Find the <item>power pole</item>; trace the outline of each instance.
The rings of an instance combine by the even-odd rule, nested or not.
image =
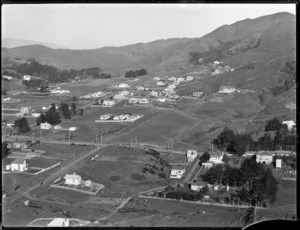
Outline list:
[[[97,134],[95,134],[96,140],[96,144],[97,142]]]
[[[70,140],[70,129],[69,131],[69,142]]]
[[[102,132],[101,134],[101,145],[102,143]]]

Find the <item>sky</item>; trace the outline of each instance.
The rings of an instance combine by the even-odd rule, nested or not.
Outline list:
[[[38,41],[40,42],[57,44],[72,49],[90,49],[99,48],[105,46],[122,46],[142,42],[144,43],[161,39],[176,38],[180,38],[185,37],[190,38],[201,37],[210,32],[225,24],[231,24],[243,20],[247,18],[251,19],[262,16],[279,12],[287,12],[296,14],[296,9],[295,4],[78,4],[41,4],[37,5],[31,4],[22,5],[4,4],[2,7],[2,38],[11,38]]]

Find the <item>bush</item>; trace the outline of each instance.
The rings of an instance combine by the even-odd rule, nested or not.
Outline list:
[[[166,174],[164,173],[158,173],[159,178],[166,178]]]
[[[120,177],[118,176],[112,176],[111,179],[112,181],[116,181],[120,180]]]
[[[144,180],[145,178],[145,176],[144,175],[136,174],[132,174],[131,177],[132,179],[137,180]]]

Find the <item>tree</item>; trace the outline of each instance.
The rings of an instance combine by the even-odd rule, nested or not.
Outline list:
[[[265,126],[265,131],[276,131],[280,129],[282,125],[281,121],[279,119],[275,118],[274,118],[270,120],[269,120]]]
[[[70,113],[69,105],[66,103],[61,103],[60,109],[63,117],[66,119],[71,119],[71,111]]]
[[[202,156],[201,155],[200,159],[201,162],[205,162],[209,161],[210,157],[210,154],[208,152],[204,152]]]
[[[235,140],[235,136],[234,132],[226,127],[225,127],[223,131],[219,134],[217,138],[213,140],[213,142],[219,149],[223,149],[225,150],[228,144],[234,140]]]
[[[76,108],[76,104],[77,103],[73,102],[71,104],[71,111],[73,115],[76,115],[77,107]]]
[[[54,103],[52,103],[51,107],[49,109],[46,113],[45,115],[46,119],[46,120],[49,124],[54,125],[59,124],[61,122],[59,113],[56,111],[56,107]]]
[[[7,147],[8,143],[7,145],[7,142],[2,142],[2,159],[7,157],[9,154],[9,149]]]
[[[24,118],[23,116],[23,118],[15,120],[15,127],[20,131],[18,132],[25,133],[30,132],[30,130],[31,130],[29,125],[28,122],[27,118]]]
[[[46,118],[45,114],[43,112],[36,120],[37,127],[38,125],[39,127],[41,123],[45,123],[47,121]]]
[[[202,179],[205,181],[206,181],[211,184],[214,184],[218,182],[221,183],[223,175],[223,166],[221,164],[212,167],[205,173],[207,174],[202,175]]]

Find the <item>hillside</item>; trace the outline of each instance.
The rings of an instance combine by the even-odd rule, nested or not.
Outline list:
[[[8,38],[2,38],[2,47],[9,48],[13,48],[21,46],[34,45],[36,44],[41,45],[54,49],[67,49],[67,47],[64,47],[64,46],[52,43],[45,43],[36,41],[20,39]]]
[[[31,57],[44,64],[49,64],[61,68],[73,68],[77,69],[87,67],[98,66],[103,69],[117,70],[129,68],[146,68],[150,74],[179,73],[188,70],[197,70],[201,69],[199,66],[190,64],[190,52],[197,52],[211,58],[224,59],[232,66],[237,67],[254,61],[259,65],[264,65],[267,60],[279,58],[288,53],[291,49],[295,47],[295,16],[289,13],[278,13],[253,19],[248,19],[237,22],[231,25],[225,25],[200,38],[191,39],[187,38],[175,38],[150,42],[145,44],[141,43],[119,47],[104,47],[99,49],[87,50],[76,50],[58,49],[54,50],[40,45],[23,46],[14,48],[2,48],[3,57],[9,57],[13,60],[16,56],[25,59]]]

